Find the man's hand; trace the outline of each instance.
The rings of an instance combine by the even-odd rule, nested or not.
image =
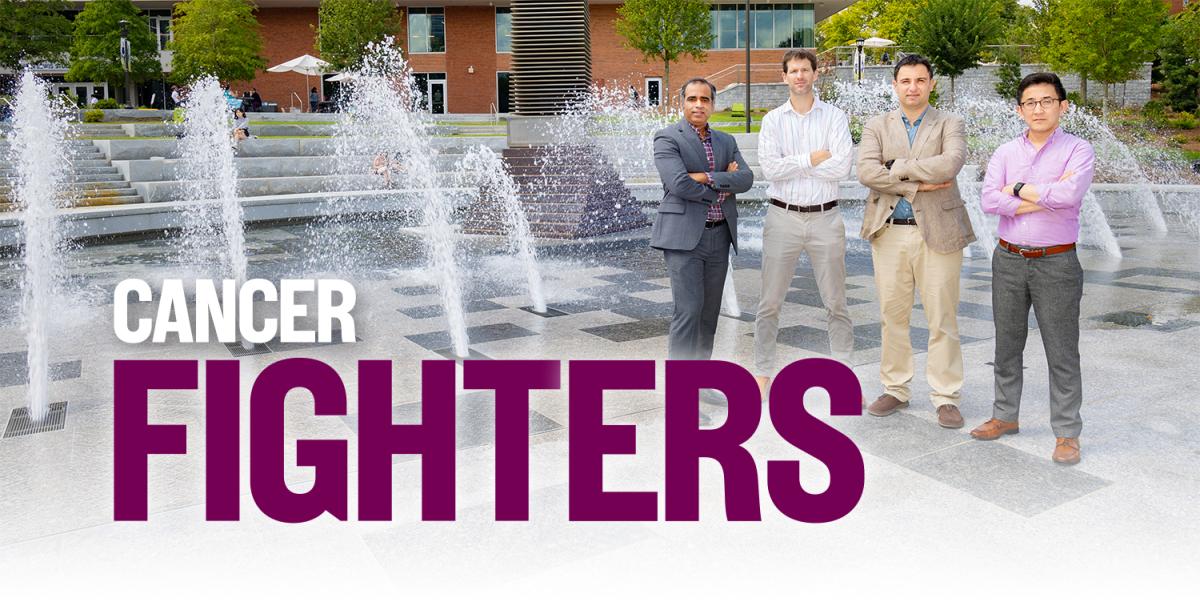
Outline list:
[[[739,164],[735,161],[731,161],[727,167],[726,172],[737,172],[739,169]]]
[[[949,181],[947,182],[935,184],[919,183],[916,191],[923,192],[935,191],[948,188],[953,184]]]
[[[1035,203],[1027,201],[1022,199],[1019,204],[1018,208],[1014,214],[1018,215],[1047,210],[1045,208]]]
[[[708,184],[709,180],[706,172],[694,172],[689,174],[689,178],[690,177],[695,181],[701,184]]]
[[[810,164],[814,167],[831,158],[832,156],[831,151],[822,149],[810,153]]]

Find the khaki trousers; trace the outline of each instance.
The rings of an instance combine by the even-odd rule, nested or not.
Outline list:
[[[926,376],[931,390],[931,399],[935,408],[946,404],[958,406],[963,379],[963,364],[957,321],[962,250],[944,255],[928,249],[917,226],[887,225],[872,241],[872,255],[881,314],[882,346],[880,376],[885,393],[907,403],[911,396],[909,384],[914,374],[914,363],[910,335],[910,321],[915,291],[919,291],[929,330]]]
[[[802,254],[808,253],[822,303],[826,310],[831,357],[850,366],[854,342],[851,320],[846,302],[845,287],[846,273],[845,262],[846,240],[845,227],[840,210],[836,207],[827,211],[806,213],[790,211],[771,205],[768,209],[764,225],[760,298],[755,323],[755,371],[757,375],[771,377],[777,371],[776,354],[780,310],[794,278],[797,262]]]

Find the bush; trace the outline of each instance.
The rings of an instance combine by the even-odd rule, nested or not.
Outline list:
[[[1006,100],[1016,100],[1017,89],[1022,78],[1019,57],[1015,52],[1005,52],[1001,58],[1002,63],[996,72],[997,80],[994,87],[997,94]]]
[[[103,122],[104,118],[104,113],[102,109],[93,109],[86,109],[83,115],[83,122],[88,123],[96,123]]]
[[[1191,113],[1187,112],[1180,112],[1172,118],[1168,120],[1168,124],[1172,129],[1189,130],[1200,128],[1200,119]]]
[[[120,109],[122,106],[114,99],[106,98],[98,101],[91,106],[95,109]]]

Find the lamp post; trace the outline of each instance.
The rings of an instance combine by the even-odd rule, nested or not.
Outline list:
[[[124,19],[119,21],[121,28],[121,33],[119,53],[122,66],[124,72],[125,88],[125,102],[130,105],[130,109],[136,109],[136,102],[130,69],[131,65],[131,50],[128,35],[128,31],[129,21]]]
[[[865,58],[863,54],[863,47],[865,39],[860,37],[856,39],[855,72],[856,70],[856,81],[860,84],[862,83],[864,68]]]
[[[752,128],[751,99],[751,38],[750,34],[751,14],[750,2],[747,2],[745,14],[746,48],[746,76],[745,99],[745,107],[746,133],[751,133]]]

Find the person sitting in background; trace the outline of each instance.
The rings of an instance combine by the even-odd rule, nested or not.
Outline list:
[[[245,111],[239,108],[234,111],[234,123],[232,139],[235,149],[241,141],[250,138],[249,120]]]
[[[392,185],[392,171],[401,172],[405,169],[403,163],[394,155],[386,153],[379,153],[375,157],[372,163],[372,173],[382,176],[384,180],[384,186],[390,188]]]

